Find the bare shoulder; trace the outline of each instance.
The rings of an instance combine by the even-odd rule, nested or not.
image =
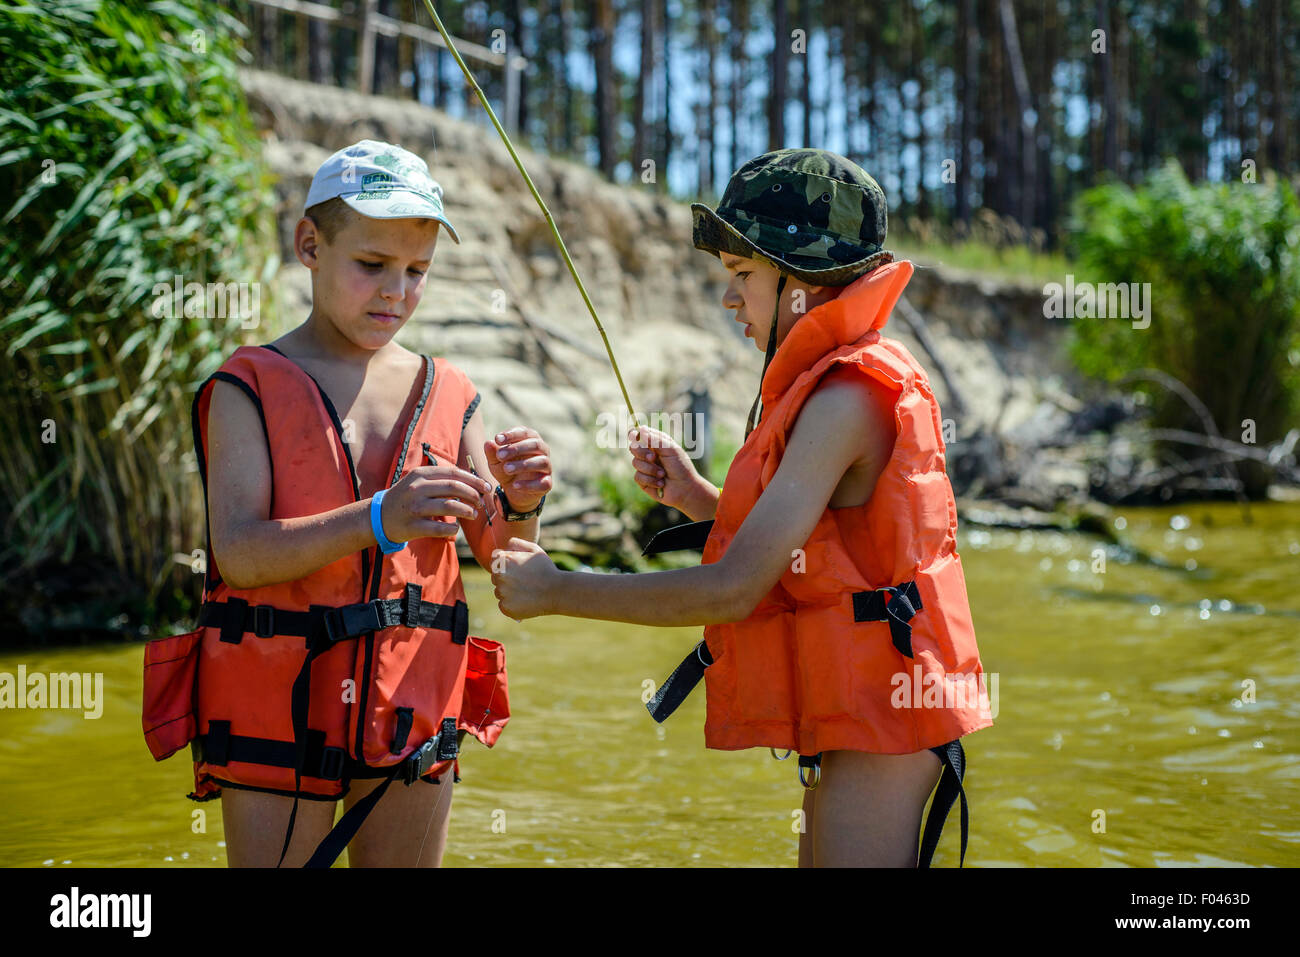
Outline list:
[[[823,376],[804,408],[811,409],[818,415],[832,418],[841,428],[855,426],[866,432],[894,434],[893,408],[899,392],[889,385],[851,365],[844,364]]]

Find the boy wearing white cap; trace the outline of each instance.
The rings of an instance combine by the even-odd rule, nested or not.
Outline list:
[[[453,542],[459,529],[485,568],[495,547],[512,537],[536,540],[540,507],[553,482],[548,446],[534,430],[520,426],[486,437],[476,391],[466,375],[445,359],[413,354],[394,340],[418,306],[441,229],[460,242],[443,209],[442,191],[421,159],[399,147],[366,139],[331,156],[316,173],[294,239],[295,253],[312,274],[312,310],[304,323],[268,345],[241,348],[200,388],[195,401],[195,440],[207,497],[211,560],[205,582],[196,697],[195,800],[220,797],[231,866],[326,864],[349,839],[351,866],[438,866],[444,849],[457,747],[466,730],[490,742],[484,727],[502,724],[499,700],[467,720],[466,663],[482,640],[471,637]],[[329,831],[339,798],[346,806],[329,854],[313,853]],[[399,777],[409,786],[388,788]]]

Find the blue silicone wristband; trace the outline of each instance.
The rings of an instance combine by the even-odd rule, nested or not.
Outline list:
[[[392,542],[384,534],[381,517],[381,504],[387,490],[380,490],[373,495],[370,508],[370,515],[371,527],[381,551],[385,554],[390,554],[405,548],[407,542]]]

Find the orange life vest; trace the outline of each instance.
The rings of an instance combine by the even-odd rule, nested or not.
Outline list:
[[[214,797],[224,785],[328,800],[340,797],[352,777],[394,777],[400,764],[408,785],[418,776],[433,780],[450,768],[457,753],[457,729],[469,730],[490,747],[508,717],[501,646],[469,635],[468,614],[453,539],[422,537],[389,556],[375,548],[345,556],[296,581],[238,590],[221,580],[218,562],[209,555],[199,633],[194,711],[196,800]],[[313,378],[276,349],[243,346],[200,388],[193,405],[196,449],[206,495],[207,420],[213,382],[220,380],[239,387],[259,409],[272,468],[271,520],[314,515],[360,500],[357,478],[338,412]],[[425,463],[425,451],[444,464],[458,461],[462,430],[478,401],[469,379],[446,360],[425,357],[422,390],[389,469],[390,487],[405,471]]]
[[[902,344],[879,334],[912,274],[912,263],[899,261],[875,269],[799,319],[775,353],[761,383],[763,415],[738,452],[724,481],[714,521],[669,529],[646,548],[650,554],[703,542],[703,563],[718,562],[777,470],[801,408],[828,372],[855,369],[896,391],[893,407],[897,434],[891,455],[868,501],[857,507],[826,509],[790,568],[743,621],[707,626],[704,639],[661,687],[647,706],[657,721],[665,720],[703,676],[707,688],[706,747],[729,751],[760,746],[799,752],[800,778],[830,749],[901,755],[930,748],[944,765],[922,841],[919,865],[928,866],[950,806],[960,796],[962,809],[961,853],[963,862],[968,828],[961,736],[992,724],[956,540],[956,503],[946,474],[940,413],[924,371]]]
[[[897,391],[894,414],[897,431],[893,452],[868,501],[861,506],[826,510],[791,567],[744,621],[708,626],[704,637],[714,663],[705,673],[707,695],[706,746],[726,750],[766,746],[809,754],[841,749],[897,754],[935,747],[992,724],[981,680],[982,673],[956,541],[957,509],[946,473],[940,414],[926,375],[904,346],[879,334],[912,273],[910,262],[900,261],[878,268],[798,320],[775,354],[762,383],[763,417],[738,453],[727,474],[702,562],[717,562],[776,471],[801,408],[828,371],[851,367]]]

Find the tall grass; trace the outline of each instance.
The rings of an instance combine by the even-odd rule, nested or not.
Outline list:
[[[179,613],[194,590],[192,573],[173,558],[203,547],[202,502],[189,435],[189,404],[194,387],[242,337],[241,318],[161,314],[154,288],[180,274],[186,282],[263,282],[275,267],[271,189],[235,70],[242,26],[225,12],[186,0],[132,4],[86,0],[0,1],[0,401],[6,431],[0,469],[0,574],[16,590],[74,572],[91,583],[117,582],[101,613],[131,611],[130,617]]]
[[[1264,445],[1279,441],[1300,419],[1300,201],[1287,181],[1269,172],[1258,182],[1190,184],[1177,164],[1171,161],[1136,190],[1116,183],[1097,187],[1077,197],[1072,218],[1081,279],[1093,282],[1138,282],[1151,284],[1149,328],[1135,328],[1128,320],[1076,319],[1072,326],[1072,353],[1083,372],[1113,381],[1141,369],[1155,369],[1183,383],[1207,409],[1223,436]],[[1196,413],[1178,394],[1162,389],[1154,392],[1156,423],[1161,426],[1202,431]],[[1258,463],[1243,462],[1240,468],[1249,494],[1263,494],[1269,475]]]

